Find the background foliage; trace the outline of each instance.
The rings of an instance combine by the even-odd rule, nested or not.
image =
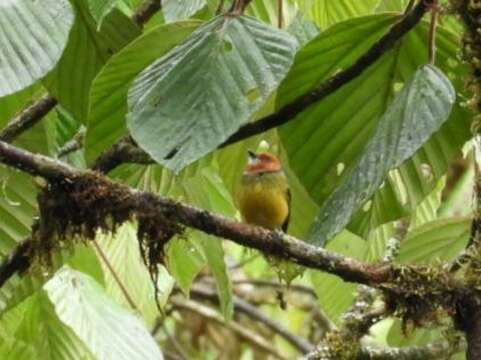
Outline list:
[[[164,0],[160,11],[142,28],[130,18],[141,2],[136,0],[10,0],[0,4],[0,125],[4,126],[17,112],[47,92],[58,100],[57,108],[15,140],[15,145],[56,158],[65,144],[80,132],[85,135],[82,148],[60,158],[78,167],[91,166],[100,154],[128,133],[158,164],[123,164],[108,175],[136,188],[171,197],[240,220],[234,201],[235,187],[244,166],[247,149],[267,149],[281,156],[293,195],[290,234],[318,244],[327,242],[327,248],[367,261],[382,260],[388,242],[400,220],[409,222],[409,231],[395,260],[401,263],[433,263],[454,258],[469,239],[472,168],[469,164],[471,117],[464,104],[468,97],[463,80],[468,68],[459,58],[460,44],[459,23],[452,17],[443,18],[437,30],[437,59],[434,66],[427,65],[429,21],[422,21],[375,64],[335,93],[298,114],[294,120],[264,134],[215,150],[243,124],[261,118],[289,103],[354,62],[400,18],[408,2],[404,0],[284,0],[283,29],[278,29],[277,0],[253,0],[242,18],[216,16],[218,0]],[[282,265],[274,267],[257,253],[192,230],[170,242],[157,281],[160,310],[156,307],[154,288],[138,251],[135,221],[122,226],[115,234],[98,234],[95,246],[78,245],[58,253],[50,270],[35,266],[26,276],[13,276],[0,290],[0,359],[107,359],[226,358],[258,359],[272,356],[295,357],[300,350],[257,318],[245,315],[240,304],[253,306],[287,331],[316,345],[330,324],[340,324],[342,314],[354,304],[356,286],[324,273]],[[29,233],[37,212],[38,180],[2,166],[0,170],[0,257],[6,258],[13,247]],[[402,346],[426,343],[440,337],[440,330],[400,331],[399,322],[386,318],[368,335],[368,342],[379,345]],[[238,324],[265,340],[266,349],[239,331]],[[192,302],[214,313],[211,317],[188,308]],[[283,294],[288,310],[281,309],[278,294]]]

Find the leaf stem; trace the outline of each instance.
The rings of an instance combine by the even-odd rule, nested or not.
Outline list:
[[[277,1],[278,13],[278,28],[281,29],[283,28],[283,0],[279,0]]]
[[[127,289],[122,282],[120,278],[111,264],[106,255],[103,251],[95,239],[92,242],[101,259],[104,263],[119,287],[126,300],[129,304],[131,308],[137,311],[139,311],[139,310],[129,293]]]
[[[435,3],[431,7],[431,18],[428,37],[429,44],[428,49],[428,59],[429,63],[433,65],[436,59],[436,34],[438,21],[439,11],[439,5],[436,0]]]

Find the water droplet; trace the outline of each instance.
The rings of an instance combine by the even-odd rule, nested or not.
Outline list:
[[[345,168],[345,164],[341,162],[342,163],[338,163],[336,166],[337,175],[340,176],[343,172]]]

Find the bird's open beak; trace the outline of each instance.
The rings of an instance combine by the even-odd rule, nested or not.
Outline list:
[[[249,150],[247,151],[248,155],[249,162],[255,162],[253,161],[257,160],[257,154],[251,150]]]

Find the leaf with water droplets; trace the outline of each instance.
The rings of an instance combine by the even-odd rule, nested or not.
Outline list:
[[[214,149],[251,118],[263,105],[285,76],[292,63],[298,42],[288,33],[247,17],[218,16],[200,27],[181,44],[159,59],[138,75],[130,89],[128,97],[129,113],[127,117],[127,123],[132,136],[138,144],[156,161],[176,171],[195,161]]]
[[[59,59],[67,43],[69,33],[74,21],[74,11],[68,0],[49,0],[39,1],[23,0],[9,1],[2,0],[0,6],[0,97],[20,91],[44,76],[52,69]]]
[[[354,213],[358,210],[369,200],[379,187],[390,170],[399,166],[407,159],[413,155],[447,119],[455,100],[455,91],[448,78],[436,67],[429,65],[425,65],[416,72],[409,82],[395,97],[392,103],[385,112],[362,153],[346,179],[331,195],[322,206],[320,213],[313,226],[311,241],[316,244],[321,245],[341,231],[349,222]]]

